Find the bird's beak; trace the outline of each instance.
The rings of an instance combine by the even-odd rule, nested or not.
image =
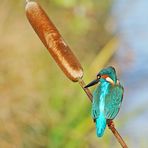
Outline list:
[[[92,81],[83,88],[87,88],[96,84],[99,82],[99,78],[96,79]]]

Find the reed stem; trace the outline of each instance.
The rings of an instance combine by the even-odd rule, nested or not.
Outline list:
[[[86,86],[85,82],[81,79],[79,79],[79,83],[81,87],[85,92],[92,103],[92,99],[93,97],[89,89],[88,88],[84,88],[84,86]]]

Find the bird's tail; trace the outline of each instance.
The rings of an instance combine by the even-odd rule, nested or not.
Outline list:
[[[98,137],[102,137],[104,133],[106,126],[106,120],[104,115],[102,114],[104,113],[100,113],[99,117],[96,119],[96,132]]]

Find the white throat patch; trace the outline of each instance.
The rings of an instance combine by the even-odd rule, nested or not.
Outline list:
[[[109,77],[104,78],[107,80],[105,81],[107,81],[113,85],[114,85],[114,81]]]

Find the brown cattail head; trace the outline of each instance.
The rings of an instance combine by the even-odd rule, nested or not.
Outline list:
[[[63,39],[54,25],[48,17],[44,11],[39,5],[38,3],[31,1],[26,1],[26,14],[29,21],[35,31],[41,40],[57,63],[69,79],[76,82],[77,81],[81,78],[83,77],[83,70],[79,62],[73,53]]]

